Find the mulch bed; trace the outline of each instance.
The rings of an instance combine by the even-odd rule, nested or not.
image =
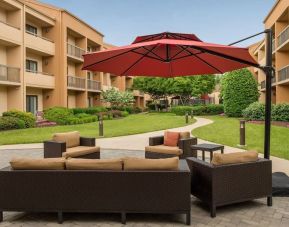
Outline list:
[[[276,126],[285,127],[289,128],[289,122],[272,121],[271,124]],[[248,123],[257,124],[264,124],[264,121],[259,121],[255,120],[253,121],[248,121]]]

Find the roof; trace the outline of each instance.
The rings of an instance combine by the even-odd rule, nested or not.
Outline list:
[[[282,1],[280,0],[276,0],[275,4],[273,6],[263,21],[264,24],[266,21],[272,13],[278,4],[278,3]]]
[[[90,25],[75,15],[65,9],[57,7],[53,5],[41,2],[37,0],[25,0],[25,2],[30,2],[28,3],[40,5],[48,8],[56,10],[67,13],[68,14],[73,17],[77,20],[81,22],[99,34],[104,37],[104,34],[99,31],[95,28]]]

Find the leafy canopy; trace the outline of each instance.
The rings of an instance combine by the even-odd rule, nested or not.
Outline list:
[[[128,106],[132,105],[134,102],[134,97],[132,93],[128,91],[122,92],[119,91],[114,88],[104,91],[102,91],[102,97],[103,101],[108,103],[110,104],[112,108],[117,108],[121,107]]]

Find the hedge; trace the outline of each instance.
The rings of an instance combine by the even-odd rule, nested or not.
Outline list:
[[[225,74],[224,75],[221,80],[221,95],[223,100],[224,106],[224,111],[227,116],[232,117],[238,117],[242,116],[242,111],[248,107],[252,103],[258,101],[259,94],[258,91],[258,86],[257,82],[250,71],[247,69],[236,70]]]
[[[18,129],[22,129],[26,127],[24,121],[18,118],[7,116],[2,116],[4,117],[0,117],[0,130],[5,130]]]
[[[25,125],[24,128],[30,128],[35,127],[36,118],[32,113],[28,112],[24,112],[16,110],[12,110],[5,112],[1,115],[4,117],[13,117],[19,119],[23,121]]]
[[[73,108],[72,110],[74,115],[75,114],[84,113],[94,115],[101,112],[106,112],[107,110],[107,108],[105,107],[90,107],[86,108]]]
[[[254,103],[253,103],[243,111],[243,117],[247,120],[264,120],[265,118],[265,105],[257,102],[256,102]],[[282,104],[272,105],[272,120],[275,121],[289,122],[289,104],[284,104],[286,103]]]
[[[176,106],[171,108],[171,112],[176,114],[177,115],[184,115],[187,113],[195,115],[216,115],[220,114],[224,112],[224,108],[223,105],[210,104],[208,105],[187,106]]]

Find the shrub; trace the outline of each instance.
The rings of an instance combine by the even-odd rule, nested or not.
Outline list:
[[[71,119],[73,116],[73,111],[70,109],[62,107],[53,107],[44,111],[44,115],[45,119],[50,120],[48,121],[53,121],[60,125],[63,125],[68,124],[69,120],[67,119]]]
[[[188,113],[190,114],[192,110],[192,106],[175,106],[171,108],[171,112],[176,114],[177,115],[186,115],[184,114]]]
[[[265,105],[261,103],[257,102],[255,102],[251,104],[243,111],[243,117],[247,120],[264,120],[265,118]]]
[[[106,112],[107,110],[107,108],[105,107],[89,107],[87,108],[73,108],[72,110],[74,115],[75,114],[84,113],[88,114],[95,115],[100,112]]]
[[[220,114],[224,112],[224,108],[223,105],[209,104],[210,105],[205,105],[187,106],[178,106],[171,108],[171,112],[176,114],[177,115],[184,115],[187,113],[195,115],[215,115]]]
[[[1,115],[4,117],[13,117],[22,120],[25,124],[25,128],[30,128],[35,127],[36,118],[32,113],[28,112],[24,112],[16,110],[12,110],[10,111],[5,112]]]
[[[259,97],[257,81],[256,81],[251,73],[248,69],[239,69],[241,70],[236,70],[225,74],[222,78],[221,83],[221,95],[223,99],[224,107],[225,114],[230,117],[238,117],[242,115],[242,111],[248,107],[252,103],[258,101],[258,97]]]
[[[279,104],[275,105],[272,109],[272,120],[277,121],[282,121],[289,122],[289,104],[285,104],[285,103],[283,104]]]
[[[5,130],[18,129],[22,129],[26,127],[24,121],[18,118],[14,117],[6,116],[2,116],[4,117],[0,117],[0,130]]]
[[[130,115],[129,114],[127,111],[121,111],[121,115],[122,117],[126,117]]]

